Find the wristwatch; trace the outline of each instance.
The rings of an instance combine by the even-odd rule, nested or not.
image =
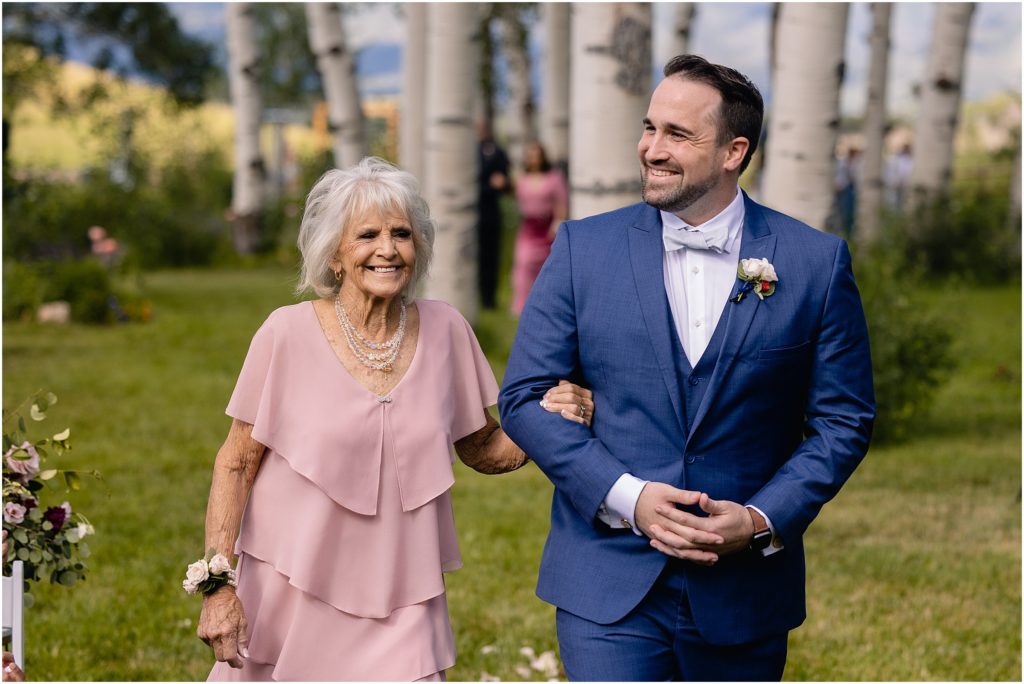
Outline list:
[[[772,535],[771,530],[761,515],[754,515],[754,511],[751,511],[751,517],[755,524],[755,528],[753,536],[749,546],[750,549],[759,553],[764,551],[772,543]],[[758,529],[758,525],[763,525],[763,528]]]

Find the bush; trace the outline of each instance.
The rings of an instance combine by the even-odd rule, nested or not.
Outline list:
[[[960,190],[954,195],[944,197],[920,209],[902,222],[896,221],[891,226],[892,231],[905,237],[903,247],[907,262],[943,278],[958,276],[979,284],[1005,283],[1019,277],[1021,264],[1020,225],[1012,226],[1009,220],[1010,206],[1009,192],[999,187],[979,186]]]
[[[875,391],[878,413],[874,435],[875,443],[900,439],[906,436],[913,421],[930,409],[937,389],[947,378],[954,365],[954,358],[951,352],[952,328],[951,323],[924,303],[919,293],[922,281],[915,270],[903,262],[900,251],[889,244],[879,244],[872,249],[860,248],[854,263],[869,330]]]
[[[3,271],[3,320],[31,320],[42,302],[62,300],[69,302],[72,321],[87,323],[106,323],[149,320],[153,314],[151,304],[138,292],[121,291],[114,288],[109,272],[100,264],[90,259],[78,260],[44,261],[31,264],[6,261]]]

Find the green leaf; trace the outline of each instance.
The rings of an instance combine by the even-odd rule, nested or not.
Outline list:
[[[58,402],[58,398],[55,394],[51,392],[47,392],[46,396],[46,400],[48,401],[50,405],[54,405]]]
[[[13,532],[12,536],[13,536],[15,540],[22,544],[28,544],[28,535],[25,529],[21,528],[16,528]]]
[[[58,581],[62,585],[70,587],[74,585],[79,578],[78,574],[72,570],[66,570],[60,574]]]
[[[35,406],[38,406],[39,411],[44,412],[49,408],[49,401],[44,397],[37,400]]]
[[[46,417],[45,413],[39,408],[38,404],[33,403],[30,409],[30,416],[33,420],[38,422],[43,421]]]
[[[45,448],[40,445],[36,445],[36,451],[43,459],[48,458],[49,452]]]
[[[63,432],[53,435],[52,439],[59,442],[64,441],[68,439],[70,435],[70,428],[66,428]]]
[[[27,433],[27,428],[23,417],[19,415],[18,422],[18,426],[21,433]]]
[[[81,542],[78,546],[78,553],[81,558],[87,558],[91,555],[91,551],[87,543]]]
[[[44,521],[41,526],[44,531],[49,531],[53,529],[53,524],[49,521]]]
[[[24,561],[28,561],[30,558],[30,554],[29,549],[23,547],[18,549],[17,554],[18,559]]]
[[[50,469],[42,471],[37,475],[39,479],[44,481],[52,479],[58,472],[56,469]]]
[[[23,602],[25,608],[31,608],[34,604],[35,600],[33,594],[27,592],[23,594]]]
[[[29,555],[29,560],[34,563],[39,564],[42,560],[42,552],[38,549],[31,549]]]
[[[65,481],[69,489],[77,491],[81,489],[81,480],[77,473],[73,471],[68,471],[64,473]]]

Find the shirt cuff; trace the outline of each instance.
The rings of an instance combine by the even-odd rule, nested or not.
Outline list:
[[[626,472],[612,486],[598,510],[597,518],[614,529],[631,529],[637,536],[642,536],[642,532],[635,525],[635,510],[637,501],[647,481],[638,478]]]
[[[758,513],[766,522],[771,533],[771,543],[761,551],[763,556],[769,556],[783,549],[784,545],[780,536],[778,536],[770,519],[765,513],[755,506],[751,505],[747,505],[746,507]]]

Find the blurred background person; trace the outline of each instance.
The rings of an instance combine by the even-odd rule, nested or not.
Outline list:
[[[888,159],[885,170],[886,199],[891,207],[899,209],[904,208],[908,189],[913,159],[911,143],[904,143],[896,154]]]
[[[486,121],[480,121],[478,125],[478,218],[477,226],[478,240],[478,285],[482,308],[493,309],[496,305],[496,294],[501,251],[501,241],[503,229],[500,198],[509,188],[509,160],[506,153],[493,138],[490,126]]]
[[[529,292],[547,257],[559,225],[567,218],[568,190],[564,175],[549,163],[544,147],[538,142],[530,142],[525,151],[523,172],[515,181],[515,192],[518,209],[521,219],[516,238],[512,275],[513,297],[511,308],[513,314],[517,316],[521,313]]]
[[[837,160],[835,174],[836,225],[838,234],[849,240],[852,235],[854,229],[857,195],[857,182],[860,172],[860,149],[851,145]]]

